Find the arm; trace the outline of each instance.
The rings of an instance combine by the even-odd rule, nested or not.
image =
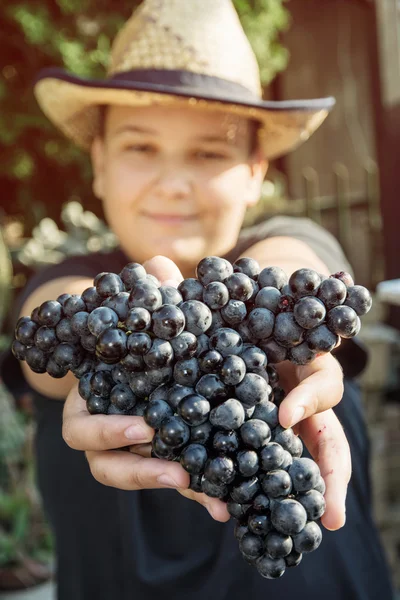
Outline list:
[[[71,277],[62,277],[46,283],[36,289],[27,299],[22,307],[20,316],[25,316],[30,315],[33,309],[41,304],[45,301],[56,298],[63,293],[78,294],[82,293],[86,288],[93,285],[92,279],[84,278]],[[26,380],[33,389],[50,398],[64,401],[76,380],[72,373],[61,379],[55,379],[46,374],[37,374],[30,370],[26,363],[20,363]]]
[[[329,275],[329,269],[316,254],[313,249],[304,242],[294,238],[282,236],[265,239],[257,243],[244,252],[242,256],[251,257],[258,261],[261,268],[269,266],[277,266],[282,268],[289,276],[298,269],[303,268],[310,268],[320,273]]]

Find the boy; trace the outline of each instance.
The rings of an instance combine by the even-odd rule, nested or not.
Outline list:
[[[258,202],[269,159],[293,149],[316,129],[332,107],[332,99],[269,104],[261,100],[257,64],[229,0],[147,0],[122,29],[113,46],[109,78],[101,82],[87,82],[53,69],[42,74],[36,85],[37,98],[44,111],[68,136],[91,151],[95,195],[102,201],[107,221],[120,240],[120,249],[112,254],[74,258],[40,273],[25,289],[21,314],[27,314],[42,302],[66,292],[79,293],[92,284],[93,276],[102,271],[118,271],[129,261],[140,262],[164,283],[178,284],[182,277],[193,277],[196,264],[206,255],[227,256],[232,262],[241,255],[254,257],[262,266],[279,265],[289,273],[306,266],[327,274],[350,268],[337,242],[326,232],[307,220],[275,219],[240,234],[246,208]],[[351,471],[349,447],[339,421],[332,409],[343,397],[345,409],[337,408],[348,434],[356,467],[349,489],[348,524],[339,533],[325,533],[321,549],[277,582],[264,580],[240,558],[231,523],[223,527],[229,516],[223,503],[188,490],[188,476],[178,464],[150,458],[148,445],[154,432],[138,417],[89,416],[72,379],[53,380],[23,367],[25,379],[36,394],[38,475],[40,487],[56,540],[58,565],[58,597],[62,600],[163,597],[194,600],[211,593],[216,600],[276,591],[284,600],[296,594],[309,600],[360,599],[391,598],[390,584],[369,510],[366,443],[357,390],[351,380],[344,383],[338,362],[328,354],[305,367],[285,366],[285,383],[289,394],[279,410],[281,425],[296,425],[307,447],[317,459],[326,482],[327,509],[322,521],[328,531],[342,528],[345,522],[345,497]],[[111,451],[131,443],[131,453]],[[200,504],[190,503],[176,494],[175,490]]]

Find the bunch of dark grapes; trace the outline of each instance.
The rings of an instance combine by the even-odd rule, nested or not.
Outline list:
[[[184,279],[177,288],[163,286],[138,263],[130,263],[118,274],[101,272],[81,295],[64,294],[35,308],[30,317],[22,317],[16,325],[13,352],[18,359],[25,360],[33,371],[59,378],[71,371],[79,380],[79,392],[91,413],[143,416],[147,424],[155,430],[151,454],[157,458],[178,461],[190,475],[191,489],[225,501],[229,512],[237,521],[235,531],[244,560],[256,566],[261,575],[268,578],[280,577],[287,567],[298,566],[303,554],[315,550],[321,542],[322,534],[318,523],[325,510],[325,487],[316,462],[302,457],[303,445],[292,429],[283,429],[278,422],[278,406],[284,397],[275,365],[286,360],[304,366],[320,354],[332,351],[341,338],[351,338],[360,331],[360,317],[371,308],[371,298],[367,289],[354,283],[350,275],[342,272],[326,277],[310,269],[299,269],[288,278],[282,269],[274,267],[261,268],[252,258],[241,258],[232,265],[223,258],[207,257],[198,264],[196,278]]]

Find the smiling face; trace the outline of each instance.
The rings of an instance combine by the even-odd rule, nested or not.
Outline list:
[[[141,262],[159,254],[173,259],[184,273],[192,272],[195,265],[206,255],[222,255],[235,246],[247,206],[254,205],[258,200],[267,164],[258,154],[250,152],[252,131],[248,121],[220,113],[190,108],[166,108],[158,106],[136,108],[111,106],[107,111],[103,137],[96,138],[92,150],[95,194],[102,199],[107,220],[129,258]]]

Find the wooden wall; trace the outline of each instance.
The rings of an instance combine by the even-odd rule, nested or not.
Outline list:
[[[354,191],[362,191],[365,186],[363,164],[368,157],[376,158],[374,112],[372,94],[373,80],[369,56],[369,25],[374,12],[370,4],[354,0],[289,0],[288,7],[292,16],[292,26],[282,40],[290,52],[290,61],[287,69],[276,82],[276,93],[282,98],[311,98],[333,95],[338,103],[323,125],[308,142],[288,156],[283,163],[290,180],[290,192],[294,197],[303,195],[301,172],[303,168],[311,165],[320,173],[321,193],[330,195],[333,191],[332,164],[336,161],[343,162],[351,172],[351,186]]]

